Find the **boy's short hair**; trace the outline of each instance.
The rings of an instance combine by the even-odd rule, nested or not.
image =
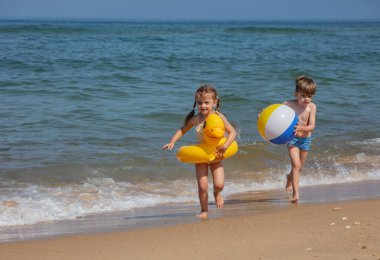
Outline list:
[[[310,78],[305,76],[298,76],[295,81],[296,87],[295,92],[298,93],[300,92],[309,95],[315,95],[316,90],[317,86],[313,79]]]

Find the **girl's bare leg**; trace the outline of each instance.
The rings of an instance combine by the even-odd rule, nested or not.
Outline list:
[[[222,191],[224,187],[224,169],[222,163],[223,162],[217,162],[212,164],[211,163],[210,168],[212,173],[213,179],[214,194],[215,202],[217,208],[222,208],[224,204],[224,200],[222,196]]]
[[[208,164],[204,164],[203,163],[199,164],[195,164],[196,171],[196,175],[198,187],[198,192],[201,209],[201,212],[197,216],[202,219],[207,219],[208,217]]]

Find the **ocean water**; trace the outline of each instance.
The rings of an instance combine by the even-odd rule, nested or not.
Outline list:
[[[260,137],[256,127],[256,118],[259,111],[268,105],[293,98],[294,80],[298,75],[305,74],[316,80],[318,87],[314,100],[318,108],[316,129],[313,134],[312,148],[301,177],[301,186],[380,180],[380,104],[376,93],[380,93],[380,21],[352,22],[260,22],[256,21],[236,22],[53,21],[5,20],[0,23],[0,227],[30,224],[47,221],[74,219],[85,215],[115,212],[175,203],[198,204],[197,189],[193,166],[178,162],[175,157],[177,147],[195,142],[195,134],[191,131],[177,143],[174,151],[161,151],[162,145],[167,143],[192,107],[194,91],[202,84],[214,84],[221,98],[221,110],[238,130],[239,153],[225,162],[226,178],[224,196],[245,191],[282,189],[290,166],[286,147],[268,144]]]

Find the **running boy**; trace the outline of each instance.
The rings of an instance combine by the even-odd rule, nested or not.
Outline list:
[[[285,101],[284,104],[293,108],[298,115],[299,121],[298,125],[295,128],[295,136],[288,144],[288,149],[292,167],[291,172],[287,174],[286,191],[293,190],[293,194],[290,202],[297,203],[299,200],[299,184],[300,172],[304,165],[311,146],[311,132],[315,129],[316,121],[316,105],[311,101],[316,92],[317,85],[311,78],[304,76],[299,76],[295,81],[296,86],[295,93],[296,99]]]

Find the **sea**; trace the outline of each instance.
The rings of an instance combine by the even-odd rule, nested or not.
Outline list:
[[[184,118],[192,108],[195,90],[204,83],[215,86],[221,99],[221,111],[236,128],[239,151],[234,157],[224,160],[225,174],[224,197],[245,192],[267,192],[284,189],[286,175],[291,169],[286,145],[274,145],[263,140],[257,130],[257,115],[265,106],[294,98],[295,78],[302,74],[314,79],[318,86],[313,102],[317,105],[316,127],[313,133],[312,147],[301,175],[301,187],[326,186],[345,183],[376,182],[380,180],[380,21],[193,21],[49,20],[0,20],[0,228],[60,221],[117,212],[130,212],[151,207],[169,207],[173,205],[193,205],[199,207],[194,166],[177,161],[175,154],[178,147],[195,143],[195,132],[191,130],[177,142],[172,152],[161,149],[183,123]]]

